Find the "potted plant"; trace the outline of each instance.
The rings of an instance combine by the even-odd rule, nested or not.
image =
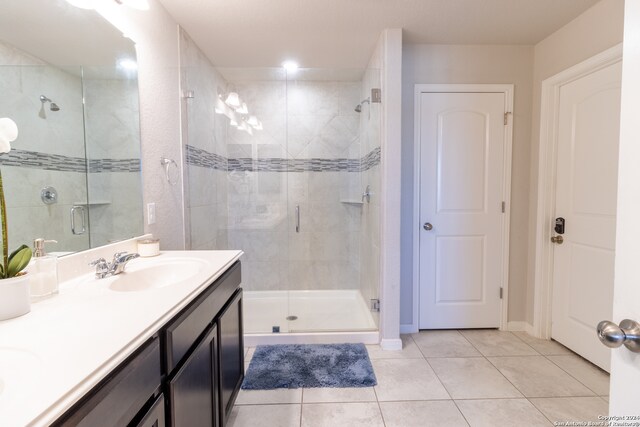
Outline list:
[[[2,262],[0,266],[0,320],[10,319],[28,313],[30,309],[29,288],[29,278],[24,270],[28,265],[32,255],[31,249],[24,244],[10,254],[8,250],[8,240],[6,206],[2,178],[0,170],[0,209],[2,241]],[[8,118],[0,118],[0,154],[5,154],[11,151],[11,143],[18,137],[18,128],[14,121]]]

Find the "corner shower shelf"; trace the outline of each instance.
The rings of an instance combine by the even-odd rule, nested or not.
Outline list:
[[[340,202],[345,204],[358,205],[363,205],[363,203],[361,200],[355,199],[341,199]]]

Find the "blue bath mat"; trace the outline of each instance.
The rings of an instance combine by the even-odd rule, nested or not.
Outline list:
[[[354,387],[369,387],[378,384],[365,346],[361,344],[314,344],[312,345],[257,345],[241,388],[249,390],[268,390],[281,388]]]

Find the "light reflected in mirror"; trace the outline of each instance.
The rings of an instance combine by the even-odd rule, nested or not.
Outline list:
[[[10,248],[24,243],[31,246],[33,239],[40,237],[59,241],[46,249],[51,252],[73,252],[142,234],[143,227],[140,162],[139,104],[134,44],[95,11],[76,8],[63,0],[4,0],[0,23],[0,117],[10,117],[18,124],[19,134],[10,153],[0,155],[0,164],[6,197]]]

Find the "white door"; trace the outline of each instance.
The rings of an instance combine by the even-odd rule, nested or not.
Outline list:
[[[619,132],[620,113],[621,61],[560,87],[558,117],[558,137],[556,183],[556,217],[565,218],[565,228],[562,243],[554,245],[554,258],[551,337],[606,370],[610,370],[610,351],[600,343],[593,329],[601,319],[611,319],[613,295]]]
[[[420,184],[420,208],[421,228],[419,242],[420,306],[419,329],[468,328],[494,328],[500,326],[501,314],[500,292],[503,267],[503,215],[502,211],[505,137],[505,93],[421,93],[419,102]]]
[[[624,319],[640,320],[640,155],[640,1],[626,1],[625,8],[621,118],[619,156],[617,227],[613,319],[600,319],[618,322]],[[637,390],[640,383],[640,353],[632,353],[624,347],[612,350],[610,398],[610,415],[640,415],[640,401]],[[621,420],[629,423],[634,420]]]

